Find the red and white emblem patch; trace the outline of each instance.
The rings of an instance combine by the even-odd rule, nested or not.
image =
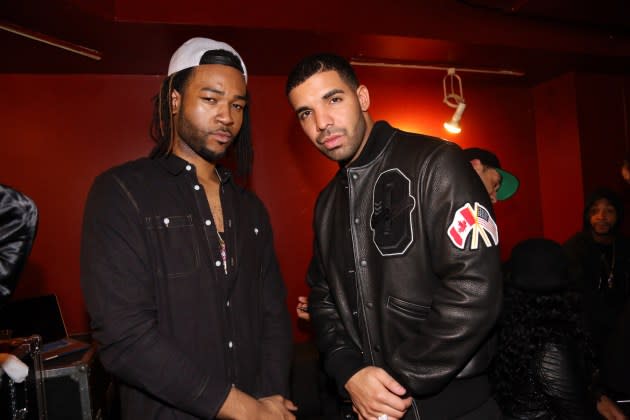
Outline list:
[[[489,211],[481,204],[475,202],[474,207],[469,203],[467,203],[456,211],[452,222],[448,228],[447,233],[450,239],[455,246],[460,249],[464,249],[466,245],[466,241],[469,235],[472,234],[470,249],[474,250],[479,248],[479,236],[487,247],[498,245],[499,241],[497,225],[492,218]]]

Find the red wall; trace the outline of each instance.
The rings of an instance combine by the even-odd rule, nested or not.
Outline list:
[[[587,195],[596,188],[602,186],[607,186],[619,192],[625,191],[627,187],[619,175],[622,162],[630,150],[629,126],[630,112],[630,77],[587,74],[578,74],[575,79],[575,83],[578,121],[581,144],[581,156],[584,179],[584,190]]]
[[[85,198],[94,176],[110,166],[146,152],[151,145],[147,139],[151,95],[160,83],[157,77],[80,76],[76,75],[55,76],[1,75],[0,89],[3,93],[0,110],[3,119],[1,136],[3,144],[0,160],[0,182],[12,186],[33,198],[40,210],[38,233],[29,260],[16,291],[16,298],[54,292],[58,295],[68,328],[72,332],[87,331],[87,318],[79,286],[79,249],[81,220]]]
[[[575,89],[575,74],[568,74],[537,86],[534,90],[536,113],[536,136],[537,140],[540,176],[546,182],[541,182],[541,200],[544,217],[544,233],[546,237],[562,242],[567,240],[572,234],[581,229],[581,217],[583,205],[583,187],[581,152]]]
[[[79,243],[82,212],[87,191],[95,175],[115,164],[146,154],[151,146],[148,136],[151,102],[161,78],[156,76],[34,75],[0,75],[0,90],[5,98],[1,103],[3,150],[0,156],[0,182],[13,186],[31,196],[40,208],[39,234],[15,296],[21,297],[53,292],[58,295],[70,332],[87,331],[88,322],[79,285]],[[307,293],[304,277],[311,250],[311,221],[313,204],[318,192],[336,170],[336,166],[318,154],[302,133],[283,93],[284,77],[252,77],[250,81],[255,158],[252,186],[268,206],[275,232],[276,248],[289,293],[288,305],[293,314],[296,296]],[[477,79],[463,75],[467,108],[462,120],[463,132],[457,137],[449,137],[463,147],[478,146],[495,150],[503,165],[521,179],[521,189],[513,199],[496,205],[503,257],[507,257],[512,246],[521,239],[543,234],[532,98],[528,89],[497,80]],[[442,73],[405,70],[382,70],[359,68],[358,74],[371,92],[373,118],[388,120],[398,127],[446,137],[441,123],[452,115],[452,110],[442,103]],[[308,334],[296,328],[296,340],[304,340]]]

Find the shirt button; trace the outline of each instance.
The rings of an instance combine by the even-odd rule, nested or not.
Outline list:
[[[222,263],[220,263],[222,262],[218,260],[215,262],[215,266],[218,267],[220,267]]]
[[[228,346],[230,349],[233,348],[233,343],[234,342],[230,341],[228,342]]]
[[[352,174],[352,178],[356,180],[357,178],[358,180],[358,175],[356,174]]]
[[[374,347],[374,351],[376,352],[380,352],[380,347],[379,345],[375,345]]]
[[[359,218],[355,218],[354,221],[355,224],[359,224],[360,220]]]
[[[186,165],[185,169],[188,171],[190,171],[192,168],[192,166],[190,165]]]
[[[230,301],[229,300],[226,302],[226,306],[229,307],[230,305]]]
[[[366,304],[367,308],[372,309],[373,307],[373,303],[369,302]]]
[[[170,222],[170,219],[168,218],[164,218],[163,221],[164,224],[168,226]]]
[[[360,264],[362,267],[366,267],[367,266],[367,262],[366,260],[362,260],[361,259]]]
[[[200,186],[198,185],[194,185],[194,187],[193,187],[196,191],[200,190]]]
[[[212,225],[211,224],[211,220],[207,219],[206,221],[205,219],[205,224],[208,226]]]

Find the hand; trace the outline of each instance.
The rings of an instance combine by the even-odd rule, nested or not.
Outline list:
[[[308,297],[304,296],[299,296],[298,299],[298,303],[296,307],[297,317],[306,321],[310,321],[310,315],[308,311]]]
[[[227,397],[216,416],[217,419],[234,420],[248,420],[252,419],[259,420],[294,420],[295,418],[290,411],[298,409],[291,401],[286,399],[279,395],[273,395],[268,397],[257,399],[239,390],[235,387],[232,387]]]
[[[407,410],[410,406],[412,401],[412,397],[401,398],[406,392],[405,388],[394,379],[383,369],[371,366],[362,369],[352,376],[345,385],[345,388],[349,393],[353,403],[353,410],[358,414],[360,419],[373,420],[384,414],[393,420],[402,418]]]
[[[627,420],[628,418],[623,413],[617,405],[605,395],[602,395],[597,402],[597,410],[601,416],[608,420]]]
[[[279,395],[274,395],[269,397],[261,398],[258,400],[260,404],[260,408],[256,416],[257,420],[275,420],[279,419],[284,420],[294,420],[295,416],[290,412],[298,409],[291,400],[286,399]]]
[[[0,353],[0,376],[5,372],[15,383],[20,383],[24,381],[28,375],[29,369],[27,365],[14,355],[9,353]]]

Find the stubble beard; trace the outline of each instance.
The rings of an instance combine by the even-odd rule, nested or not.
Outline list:
[[[184,143],[193,151],[203,159],[210,163],[215,164],[224,157],[227,151],[227,147],[223,152],[215,152],[206,147],[206,139],[211,133],[200,130],[193,125],[184,115],[183,108],[182,112],[177,115],[177,133]]]
[[[320,134],[317,139],[318,144],[321,139],[331,134],[339,134],[346,136],[347,140],[346,144],[331,150],[326,149],[322,144],[319,148],[320,152],[330,159],[341,163],[348,162],[354,159],[361,148],[367,123],[361,114],[354,127],[354,134],[351,139],[347,129],[343,128],[328,130],[328,129]]]

